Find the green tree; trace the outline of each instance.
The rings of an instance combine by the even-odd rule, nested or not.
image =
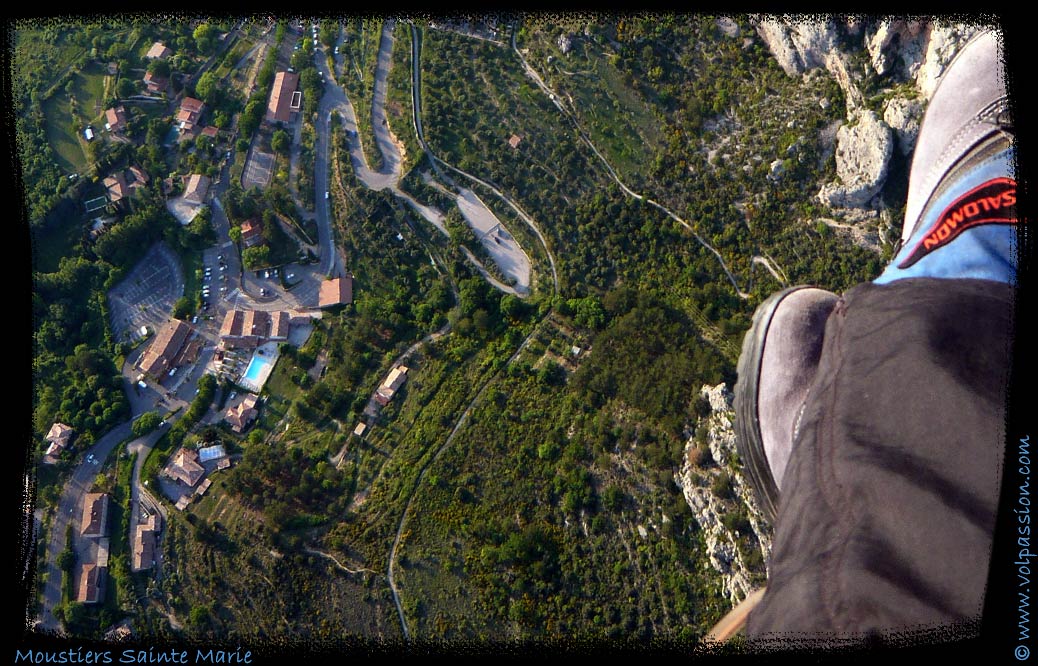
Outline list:
[[[186,319],[193,311],[193,305],[192,301],[189,297],[185,296],[178,299],[174,305],[172,316],[175,318],[180,319]]]
[[[195,85],[195,92],[199,99],[210,105],[215,106],[219,104],[219,95],[221,91],[220,80],[214,75],[212,71],[207,71],[200,77]]]
[[[116,93],[119,98],[127,98],[137,93],[137,87],[136,82],[126,76],[120,78],[119,82],[116,87]]]
[[[132,429],[134,437],[141,437],[155,430],[160,424],[162,419],[158,412],[154,411],[150,411],[141,415],[137,420],[133,422]]]
[[[148,64],[147,71],[155,77],[167,78],[168,79],[171,73],[171,68],[169,62],[164,59],[154,59]]]
[[[265,108],[264,100],[258,99],[252,99],[246,105],[239,119],[239,127],[242,137],[247,137],[252,135],[256,130],[262,120]]]
[[[216,27],[209,23],[202,23],[193,31],[193,36],[200,52],[204,54],[210,54],[215,50],[216,40],[218,35],[218,31]]]
[[[264,245],[244,249],[242,255],[243,263],[246,268],[253,270],[264,267],[269,265],[270,259],[270,248]]]
[[[288,155],[291,143],[288,133],[286,131],[279,129],[274,132],[271,139],[271,148],[276,152],[282,155]]]

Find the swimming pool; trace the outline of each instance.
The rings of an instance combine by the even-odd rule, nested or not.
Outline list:
[[[263,369],[270,365],[269,361],[263,357],[257,356],[253,356],[243,376],[243,379],[251,383],[255,383],[260,379]]]
[[[256,392],[260,390],[269,376],[274,364],[276,360],[276,354],[272,353],[273,350],[266,350],[261,354],[257,352],[252,357],[240,381],[240,385],[249,390]]]

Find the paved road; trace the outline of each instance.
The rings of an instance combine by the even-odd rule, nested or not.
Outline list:
[[[52,517],[49,529],[45,564],[42,571],[46,576],[42,597],[42,607],[39,628],[57,633],[63,629],[53,614],[53,610],[61,601],[61,589],[62,573],[57,563],[58,557],[66,544],[66,530],[71,524],[74,534],[79,530],[84,496],[89,490],[95,477],[116,445],[131,436],[132,421],[127,421],[117,426],[102,437],[85,452],[92,455],[101,463],[96,465],[86,461],[86,456],[73,472],[60,497],[56,512]]]

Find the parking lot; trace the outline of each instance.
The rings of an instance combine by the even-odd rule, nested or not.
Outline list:
[[[183,294],[184,280],[178,260],[165,243],[160,242],[155,245],[124,279],[108,293],[108,297],[112,329],[117,340],[131,342],[135,340],[140,328],[145,325],[153,335],[168,320],[177,299]]]
[[[525,293],[529,293],[531,263],[525,252],[493,213],[486,206],[475,193],[468,189],[461,189],[456,199],[460,211],[504,274],[515,279],[515,290]]]

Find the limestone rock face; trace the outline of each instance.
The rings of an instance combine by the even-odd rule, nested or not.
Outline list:
[[[859,110],[855,116],[856,124],[841,126],[837,133],[837,147],[836,156],[838,181],[823,186],[818,196],[820,202],[835,208],[847,208],[864,207],[881,189],[887,174],[888,163],[893,147],[893,136],[890,128],[872,110]]]
[[[909,155],[914,149],[919,130],[922,117],[925,107],[923,102],[917,99],[909,99],[901,97],[893,97],[886,102],[884,109],[883,121],[894,131],[900,151],[904,155]]]
[[[924,56],[924,52],[929,33],[928,25],[918,21],[893,20],[895,21],[881,21],[871,30],[867,32],[865,44],[870,56],[871,65],[877,74],[892,76],[901,80],[910,80],[918,70]]]
[[[897,20],[842,22],[820,17],[778,16],[754,16],[750,21],[783,70],[790,76],[804,75],[816,69],[824,69],[839,85],[845,96],[848,126],[841,128],[838,139],[837,164],[838,180],[821,186],[818,198],[824,204],[847,211],[870,206],[885,181],[894,136],[903,155],[909,155],[914,148],[926,103],[932,96],[941,75],[959,50],[982,27],[943,21]],[[867,109],[861,86],[870,69],[882,78],[889,98],[884,105],[882,119]],[[852,56],[858,49],[868,53],[868,63],[864,65]],[[898,86],[904,83],[914,84],[915,91]],[[830,100],[821,100],[824,109]]]
[[[753,590],[752,573],[744,562],[736,543],[736,537],[724,524],[723,518],[741,505],[745,508],[751,527],[765,560],[771,551],[771,532],[757,508],[751,489],[739,469],[730,467],[729,463],[736,452],[734,430],[732,424],[734,417],[731,394],[723,383],[713,387],[703,386],[701,393],[710,402],[712,413],[707,417],[708,433],[707,443],[718,468],[708,471],[719,475],[725,468],[730,475],[735,496],[735,500],[719,499],[711,488],[710,475],[690,464],[688,453],[697,446],[695,439],[691,437],[685,447],[685,462],[675,479],[704,534],[708,559],[721,578],[721,586],[726,596],[734,606]]]
[[[756,30],[775,58],[780,67],[791,77],[803,73],[804,69],[802,61],[790,37],[788,27],[779,19],[763,18],[756,23]]]
[[[558,38],[557,43],[559,48],[563,54],[568,54],[568,53],[572,46],[572,36],[564,34]]]

